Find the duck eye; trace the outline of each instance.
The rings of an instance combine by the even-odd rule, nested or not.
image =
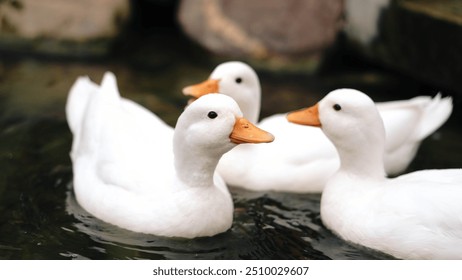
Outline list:
[[[334,106],[333,104],[333,109],[337,111],[340,111],[342,109],[340,105],[339,104],[335,104]]]
[[[215,119],[218,115],[215,111],[210,111],[207,116],[211,119]]]
[[[240,84],[242,82],[242,78],[239,77],[235,79],[236,83]]]

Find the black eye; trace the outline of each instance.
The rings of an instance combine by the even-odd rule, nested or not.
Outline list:
[[[238,84],[242,82],[242,78],[239,77],[235,79],[236,83],[238,83]]]
[[[210,111],[207,116],[211,119],[215,119],[218,115],[215,111]]]
[[[337,111],[340,111],[342,109],[340,105],[339,104],[335,104],[334,106],[333,104],[333,109]]]

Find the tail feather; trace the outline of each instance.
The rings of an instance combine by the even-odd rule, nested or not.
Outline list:
[[[106,95],[104,99],[109,102],[119,102],[121,98],[120,95],[117,84],[117,81],[115,75],[111,72],[107,72],[106,71],[101,82],[100,91]]]
[[[439,92],[434,98],[429,101],[430,103],[426,107],[421,120],[420,125],[416,131],[416,140],[420,141],[427,137],[434,132],[444,124],[448,119],[452,113],[453,107],[452,97],[442,97]]]
[[[69,92],[68,97],[65,108],[66,116],[70,130],[75,135],[81,125],[87,106],[89,98],[93,94],[97,91],[99,87],[94,83],[86,76],[82,76],[77,79],[71,88]]]

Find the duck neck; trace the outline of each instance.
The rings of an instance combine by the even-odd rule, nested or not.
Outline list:
[[[245,118],[249,120],[251,122],[255,124],[258,123],[259,119],[260,111],[260,99],[258,98],[257,102],[252,103],[246,102],[248,103],[244,102],[239,103],[240,105],[241,110]]]
[[[376,178],[383,178],[386,176],[383,159],[384,157],[384,143],[385,145],[384,131],[372,136],[370,133],[361,133],[361,130],[358,130],[355,138],[350,141],[347,139],[342,140],[341,143],[337,143],[336,146],[341,162],[340,170],[346,172],[363,177]]]
[[[185,145],[174,148],[174,163],[177,177],[181,182],[183,186],[194,187],[207,187],[214,186],[214,173],[220,157],[218,156],[210,156],[210,150],[206,153],[201,153],[200,150],[192,149],[188,145]]]
[[[352,150],[346,150],[338,151],[341,163],[340,171],[346,172],[350,174],[354,174],[362,177],[377,178],[382,178],[386,177],[383,162],[383,152],[381,152],[376,149],[375,151],[371,150],[369,151],[365,150],[365,152],[359,154],[359,153]]]
[[[258,84],[253,91],[247,92],[243,95],[237,96],[232,96],[239,105],[244,117],[251,122],[255,124],[258,123],[260,114],[261,106],[261,90]]]

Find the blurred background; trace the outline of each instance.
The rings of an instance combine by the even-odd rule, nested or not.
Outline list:
[[[216,65],[229,60],[242,60],[257,70],[262,86],[262,117],[312,105],[331,90],[348,87],[363,91],[377,101],[405,99],[420,95],[434,95],[438,93],[453,96],[454,111],[447,123],[424,142],[409,171],[421,169],[462,167],[462,81],[462,2],[457,0],[140,0],[0,0],[0,259],[146,258],[297,259],[361,259],[389,257],[352,246],[338,239],[323,227],[319,217],[319,195],[298,195],[271,193],[252,193],[240,190],[233,190],[236,205],[235,224],[229,232],[214,238],[194,240],[172,240],[130,233],[94,219],[78,206],[72,192],[72,173],[69,152],[72,140],[64,115],[64,107],[69,89],[78,76],[87,75],[97,83],[108,69],[116,74],[121,94],[145,106],[173,126],[186,103],[181,88],[205,80]]]
[[[117,73],[124,94],[140,93],[139,98],[148,99],[154,94],[166,95],[175,103],[183,102],[180,90],[183,86],[203,80],[219,63],[229,60],[242,60],[254,67],[261,76],[264,95],[271,99],[271,91],[276,88],[265,80],[265,75],[280,78],[283,82],[295,79],[304,82],[311,80],[310,87],[305,87],[305,97],[295,100],[297,106],[314,102],[319,96],[312,96],[309,91],[315,86],[322,86],[321,96],[338,87],[354,87],[374,96],[369,87],[395,87],[383,97],[389,99],[406,98],[419,94],[434,94],[439,91],[455,97],[456,105],[460,105],[462,62],[462,4],[456,0],[325,0],[290,0],[286,1],[270,0],[253,1],[237,0],[201,0],[197,1],[179,0],[88,0],[66,1],[0,0],[0,96],[20,99],[14,91],[29,95],[26,100],[50,104],[63,101],[69,87],[78,75],[88,75],[97,82],[106,69]],[[153,88],[134,88],[136,79],[142,79],[145,73]],[[290,87],[297,83],[289,82],[282,95],[290,104]],[[268,114],[267,110],[271,105],[265,104],[262,115]],[[294,107],[288,105],[278,110],[282,112]],[[171,123],[177,118],[165,116]],[[34,90],[24,90],[27,84]],[[286,102],[280,102],[277,106],[285,106]]]

